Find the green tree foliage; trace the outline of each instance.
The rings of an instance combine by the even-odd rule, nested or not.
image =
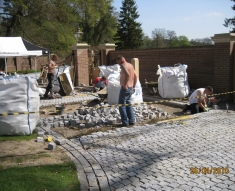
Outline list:
[[[224,25],[225,27],[229,27],[231,29],[230,32],[235,32],[235,17],[231,18],[228,19],[227,17],[224,21]],[[232,10],[235,10],[235,3],[232,7]],[[230,0],[234,2],[235,2],[235,0]]]
[[[190,44],[193,46],[204,46],[213,45],[213,41],[209,38],[203,38],[201,39],[192,39],[190,40]]]
[[[117,19],[115,15],[114,9],[115,8],[111,6],[112,0],[100,0],[98,1],[90,0],[88,1],[82,5],[83,9],[84,12],[82,17],[81,28],[82,28],[84,33],[83,38],[83,40],[92,46],[97,46],[100,44],[108,42],[114,42],[113,38],[116,32],[117,26]],[[94,10],[96,10],[96,14],[94,14]]]
[[[45,47],[49,49],[53,52],[58,51],[68,50],[69,46],[75,41],[74,37],[72,35],[74,30],[73,23],[80,19],[75,15],[76,11],[75,7],[71,6],[69,1],[65,0],[43,0],[39,1],[35,0],[4,0],[4,6],[1,12],[3,19],[1,25],[3,28],[3,32],[2,36],[21,36],[26,39],[38,45]]]
[[[139,18],[139,15],[137,11],[137,6],[134,0],[123,0],[121,10],[119,16],[118,22],[117,33],[115,38],[117,46],[117,49],[133,49],[141,47],[143,39],[143,33],[141,27],[141,23],[140,23],[135,20]]]
[[[161,48],[170,47],[171,42],[175,39],[177,38],[175,31],[167,30],[166,31],[163,27],[162,29],[154,29],[154,31],[152,31],[152,40],[153,38],[152,44],[152,48]]]
[[[139,48],[141,49],[145,49],[152,48],[152,40],[149,36],[145,35],[143,38],[143,43],[141,47]]]
[[[62,53],[60,54],[70,51],[69,46],[76,43],[74,36],[74,33],[79,26],[85,35],[83,40],[93,45],[101,43],[105,41],[110,41],[113,37],[116,31],[116,21],[113,15],[113,9],[111,6],[112,0],[52,0],[1,0],[0,7],[0,26],[0,36],[21,36],[31,42],[49,49],[53,52]]]
[[[171,42],[170,47],[185,47],[190,46],[190,43],[187,37],[185,36],[180,36],[178,37]]]

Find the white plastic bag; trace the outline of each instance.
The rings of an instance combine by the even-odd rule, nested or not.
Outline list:
[[[187,69],[187,65],[184,65],[180,64],[179,66],[173,67],[160,67],[158,64],[158,68],[157,75],[160,75],[158,79],[158,89],[159,93],[162,98],[185,98],[189,93],[189,87],[187,74],[186,69]]]
[[[108,96],[108,104],[112,105],[113,104],[118,104],[120,89],[121,89],[120,82],[120,73],[121,69],[119,64],[116,64],[112,66],[99,66],[100,72],[100,76],[106,75],[108,82],[107,88]],[[137,81],[135,93],[131,96],[131,103],[136,103],[143,102],[142,89],[139,79]]]
[[[12,115],[4,116],[0,116],[0,135],[27,135],[31,134],[35,128],[39,118],[39,112],[38,114],[40,102],[39,91],[37,86],[37,82],[35,78],[23,77],[12,77],[8,77],[0,78],[0,114],[6,113],[19,112],[33,112],[29,114]]]

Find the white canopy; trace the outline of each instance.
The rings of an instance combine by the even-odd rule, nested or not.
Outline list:
[[[0,58],[12,57],[27,56],[35,56],[48,55],[49,53],[49,51],[48,50],[35,45],[25,40],[20,37],[0,37]]]

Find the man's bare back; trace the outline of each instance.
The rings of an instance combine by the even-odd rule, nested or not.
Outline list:
[[[48,65],[48,73],[50,73],[54,74],[56,66],[55,60],[56,62],[58,58],[57,55],[53,55],[51,60],[50,61]]]
[[[117,62],[119,63],[121,67],[120,78],[120,85],[124,87],[125,89],[129,89],[127,88],[131,87],[135,88],[137,79],[137,77],[135,73],[134,68],[131,64],[125,61],[125,58],[123,58]]]

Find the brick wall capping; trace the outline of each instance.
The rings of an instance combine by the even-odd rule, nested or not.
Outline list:
[[[73,45],[69,48],[71,48],[71,50],[83,49],[87,49],[91,46],[86,43],[79,43],[74,45]]]
[[[223,33],[221,34],[216,34],[212,37],[210,38],[216,43],[227,43],[233,41],[235,41],[235,33]]]
[[[100,50],[105,49],[111,49],[116,50],[114,49],[118,46],[112,43],[106,43],[104,44],[99,44],[99,49],[102,49]]]

